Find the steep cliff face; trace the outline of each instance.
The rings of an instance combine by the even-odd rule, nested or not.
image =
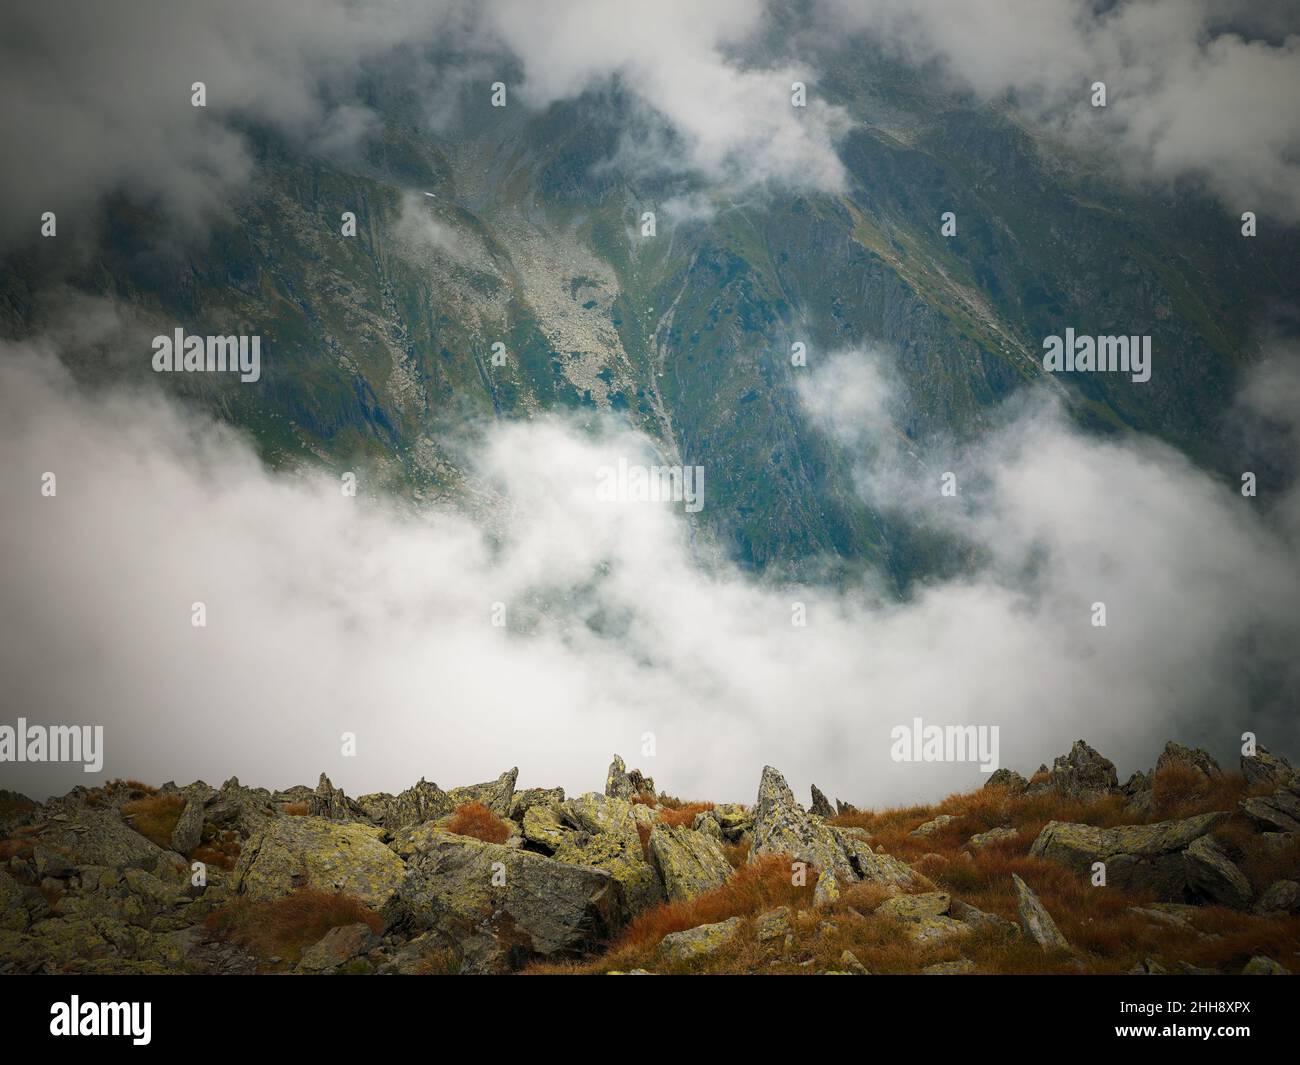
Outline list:
[[[881,567],[899,584],[929,565],[923,550],[855,494],[844,456],[810,427],[797,399],[798,380],[839,350],[884,348],[897,363],[900,394],[894,429],[911,443],[941,431],[959,440],[980,430],[999,401],[1042,376],[1042,338],[1063,332],[1152,336],[1154,374],[1142,385],[1116,373],[1054,379],[1080,423],[1105,432],[1135,429],[1160,435],[1211,468],[1222,464],[1217,425],[1238,370],[1256,356],[1271,317],[1295,295],[1285,269],[1300,248],[1295,232],[1273,227],[1244,240],[1234,215],[1211,203],[1140,195],[1059,146],[1034,140],[1003,113],[941,96],[881,59],[847,61],[820,90],[854,119],[838,148],[849,179],[842,196],[771,193],[734,203],[691,179],[637,177],[617,165],[624,106],[616,95],[591,95],[538,112],[465,113],[456,128],[434,133],[415,123],[400,93],[378,86],[373,100],[389,121],[346,163],[254,130],[259,177],[207,240],[187,243],[126,202],[109,207],[96,249],[70,279],[73,290],[111,296],[131,306],[141,325],[140,359],[114,373],[148,373],[147,336],[179,325],[198,333],[257,332],[263,339],[263,379],[255,390],[203,374],[167,382],[252,433],[269,462],[320,461],[342,470],[364,468],[403,493],[473,498],[462,458],[483,419],[528,417],[542,411],[611,412],[651,435],[670,459],[709,468],[709,504],[695,520],[746,566],[791,569],[810,559]],[[5,331],[15,335],[41,327],[43,285],[68,265],[26,255],[5,264],[0,289]],[[792,344],[805,345],[807,366],[792,365]],[[655,213],[655,235],[642,235],[643,214]],[[956,234],[940,232],[945,211],[955,216]],[[345,235],[345,211],[355,215],[355,235]],[[103,373],[88,353],[82,372]]]

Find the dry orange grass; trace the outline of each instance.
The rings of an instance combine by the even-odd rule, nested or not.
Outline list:
[[[235,869],[241,850],[239,834],[233,830],[215,830],[210,826],[206,826],[203,841],[188,857],[229,871]]]
[[[447,831],[460,835],[469,836],[486,842],[500,844],[505,842],[511,835],[511,828],[483,804],[478,802],[470,802],[457,807],[447,826]]]
[[[139,799],[126,802],[121,808],[122,815],[136,831],[164,849],[170,849],[172,835],[186,804],[186,798],[182,795],[163,795],[151,794]]]
[[[318,941],[332,928],[365,922],[377,935],[383,928],[382,918],[356,897],[299,888],[288,896],[273,900],[254,900],[239,898],[209,916],[204,925],[208,932],[237,943],[263,959],[278,957],[288,964],[296,962],[304,948]]]
[[[296,802],[285,804],[282,808],[282,812],[287,816],[307,816],[310,812],[310,804],[307,802]]]
[[[706,802],[688,802],[672,807],[659,809],[658,821],[664,825],[691,827],[697,814],[713,809],[715,804]]]

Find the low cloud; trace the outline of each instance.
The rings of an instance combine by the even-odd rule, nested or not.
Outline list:
[[[977,546],[981,561],[961,578],[926,586],[905,602],[884,600],[868,588],[780,587],[751,578],[692,543],[680,506],[598,501],[597,470],[618,460],[653,464],[651,442],[612,421],[593,436],[552,418],[488,428],[472,478],[497,507],[478,520],[448,508],[414,508],[376,496],[345,497],[332,475],[266,471],[241,435],[151,390],[86,392],[72,381],[49,340],[0,350],[0,487],[2,491],[0,665],[7,678],[0,721],[104,725],[106,775],[218,782],[229,775],[272,787],[312,781],[322,768],[350,792],[402,789],[423,775],[447,786],[484,779],[518,763],[523,784],[596,789],[615,750],[677,795],[751,801],[763,763],[860,804],[928,799],[984,782],[975,765],[892,763],[889,730],[918,716],[928,723],[999,725],[1002,763],[1029,771],[1083,734],[1126,770],[1149,766],[1166,738],[1204,742],[1226,759],[1244,729],[1256,727],[1264,744],[1296,752],[1296,723],[1268,693],[1295,691],[1296,532],[1153,441],[1109,442],[1079,437],[1050,406],[1026,406],[987,445],[952,458],[962,492],[938,503],[938,463],[868,431],[841,437],[863,460],[862,491]],[[856,424],[842,397],[864,363],[847,354],[804,392],[809,419],[833,433]],[[87,782],[79,767],[5,766],[6,786],[41,794]],[[889,372],[883,363],[851,392],[883,429]],[[1090,626],[1092,601],[1107,602],[1108,627]],[[357,734],[357,757],[340,756],[341,733]],[[57,474],[57,496],[41,496],[42,473]],[[191,626],[193,602],[206,603],[207,627]],[[505,604],[507,628],[492,626],[493,604]],[[796,604],[804,604],[807,626],[791,625]],[[640,754],[646,733],[654,734],[655,756]],[[915,499],[889,487],[915,482]]]

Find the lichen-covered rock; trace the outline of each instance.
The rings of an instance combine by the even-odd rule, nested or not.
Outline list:
[[[931,835],[956,819],[954,815],[941,814],[917,827],[908,834],[914,837],[925,837]]]
[[[334,787],[326,774],[322,771],[316,788],[309,801],[309,815],[336,821],[349,821],[368,820],[366,813],[362,807],[345,795],[342,789]]]
[[[380,793],[364,795],[356,799],[356,804],[368,819],[392,832],[449,815],[454,809],[455,805],[447,794],[434,783],[427,781],[422,777],[416,784],[395,796]]]
[[[534,807],[555,807],[565,801],[565,793],[563,788],[558,787],[550,789],[532,788],[514,793],[508,818],[517,822],[521,822],[528,811]]]
[[[389,927],[409,932],[437,931],[457,956],[461,972],[505,972],[519,967],[531,958],[574,955],[597,947],[618,932],[627,915],[618,882],[605,870],[558,861],[527,851],[447,834],[413,857],[405,877],[383,912]]]
[[[1206,751],[1200,748],[1189,748],[1174,741],[1169,741],[1158,758],[1155,768],[1157,774],[1168,768],[1179,767],[1190,770],[1207,779],[1214,779],[1222,776],[1222,771],[1214,758]]]
[[[41,844],[61,853],[74,865],[129,866],[146,869],[154,868],[168,853],[127,825],[115,809],[98,810],[83,806],[64,820],[53,819],[41,825],[39,836]]]
[[[1211,836],[1205,835],[1192,842],[1183,853],[1188,887],[1202,898],[1236,909],[1248,909],[1253,897],[1253,891],[1247,878],[1222,850]]]
[[[1019,773],[1008,768],[998,768],[991,773],[984,786],[986,789],[993,788],[1004,788],[1016,794],[1021,794],[1028,788],[1029,782]]]
[[[948,916],[950,897],[946,892],[925,892],[917,894],[900,894],[887,899],[878,906],[875,912],[875,916],[900,921],[908,938],[919,944],[942,942],[949,939],[964,937],[971,934],[973,928]]]
[[[1045,950],[1069,950],[1069,944],[1059,930],[1051,916],[1035,894],[1019,876],[1013,873],[1012,877],[1017,896],[1018,915],[1022,932]]]
[[[0,871],[0,930],[21,932],[26,930],[30,921],[20,885],[6,872]]]
[[[1019,834],[1017,829],[1008,827],[997,827],[974,835],[967,841],[966,846],[973,851],[977,851],[990,844],[1004,840],[1016,838]]]
[[[273,822],[244,845],[235,871],[234,886],[239,894],[264,900],[281,897],[300,887],[355,896],[372,906],[382,905],[402,881],[405,869],[403,861],[380,841],[380,830],[369,826],[308,816],[283,819]]]
[[[1250,959],[1242,971],[1242,975],[1291,975],[1290,970],[1268,957],[1256,955]]]
[[[522,818],[521,830],[525,840],[551,854],[559,847],[565,835],[574,831],[563,823],[557,810],[551,806],[535,805],[528,808]]]
[[[1056,757],[1049,775],[1049,787],[1063,796],[1076,799],[1091,799],[1118,791],[1119,785],[1115,765],[1081,739],[1074,742],[1069,754]]]
[[[659,946],[659,952],[667,961],[684,962],[713,954],[731,942],[742,926],[742,919],[737,916],[721,922],[704,925],[665,936]]]
[[[195,794],[188,797],[186,804],[171,836],[171,848],[179,854],[187,855],[200,845],[205,817],[206,797]]]
[[[1247,816],[1267,830],[1274,830],[1282,832],[1300,832],[1300,777],[1293,776],[1275,790],[1272,795],[1247,798],[1241,802],[1241,808]]]
[[[755,918],[755,936],[761,942],[767,942],[775,939],[782,938],[791,933],[791,910],[789,906],[782,906],[763,913]]]
[[[1186,819],[1103,829],[1088,825],[1052,821],[1043,828],[1031,847],[1032,855],[1061,863],[1082,877],[1091,877],[1093,862],[1105,862],[1108,885],[1129,890],[1153,892],[1164,899],[1180,901],[1187,886],[1187,875],[1182,853],[1195,840],[1205,835],[1229,816],[1226,812],[1214,812]]]
[[[1269,916],[1300,913],[1300,884],[1293,880],[1277,880],[1261,894],[1254,907],[1254,912],[1260,915]]]
[[[237,777],[232,777],[220,787],[216,797],[206,809],[206,819],[218,827],[235,831],[242,838],[247,838],[259,832],[280,815],[270,791],[260,788],[247,788],[241,785]]]
[[[640,794],[655,795],[654,781],[636,769],[628,770],[621,756],[616,754],[608,770],[604,793],[606,797],[628,800]]]
[[[724,841],[733,843],[738,842],[745,833],[752,831],[754,820],[753,812],[739,804],[719,804],[710,809],[697,814],[693,827],[698,831],[703,831]]]
[[[320,972],[335,968],[368,951],[374,943],[374,936],[369,926],[363,923],[333,927],[321,939],[304,950],[299,961],[299,969],[308,972]]]
[[[514,790],[518,775],[518,767],[512,767],[495,780],[479,784],[453,788],[447,794],[454,808],[472,802],[478,802],[489,808],[497,817],[506,818],[509,814],[514,796]]]
[[[976,928],[990,929],[1008,936],[1018,935],[1020,930],[1016,923],[998,915],[986,912],[959,900],[952,900],[947,914],[954,919]]]
[[[655,824],[650,832],[649,843],[651,863],[658,875],[669,901],[682,901],[690,899],[722,885],[732,873],[732,869],[716,840],[708,835],[685,827]]]
[[[1280,785],[1286,783],[1295,775],[1295,771],[1285,756],[1273,754],[1262,746],[1258,746],[1254,755],[1242,755],[1240,762],[1242,773],[1249,787],[1263,784]]]
[[[642,846],[637,824],[644,824],[648,827],[653,823],[654,813],[647,807],[593,793],[567,800],[558,809],[560,819],[574,830],[562,834],[553,852],[555,860],[582,865],[588,865],[608,871],[621,885],[624,901],[630,913],[637,914],[665,900],[663,887]]]

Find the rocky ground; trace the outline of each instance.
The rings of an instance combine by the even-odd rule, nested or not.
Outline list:
[[[0,791],[0,972],[15,973],[839,973],[1288,973],[1300,966],[1300,780],[1286,759],[1261,749],[1227,774],[1204,752],[1169,743],[1153,770],[1119,785],[1113,764],[1082,742],[1029,778],[1000,769],[981,791],[951,797],[936,806],[865,812],[813,790],[809,809],[798,804],[779,771],[764,768],[754,805],[689,803],[656,793],[654,782],[615,757],[602,792],[567,798],[561,789],[516,789],[516,769],[491,782],[445,791],[423,780],[400,794],[348,797],[327,780],[276,792],[239,784],[150,787],[121,780],[40,803]]]

